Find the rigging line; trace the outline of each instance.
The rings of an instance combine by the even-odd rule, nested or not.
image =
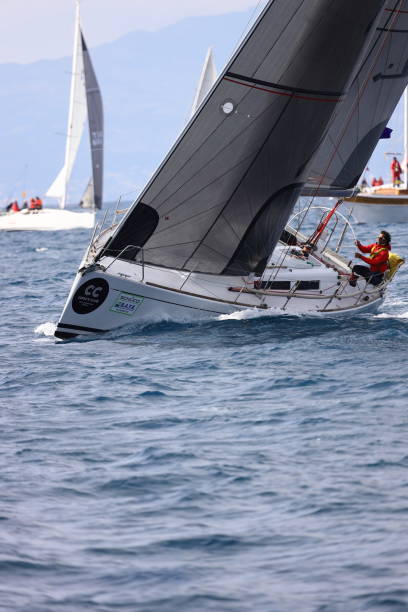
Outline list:
[[[261,6],[265,0],[259,0],[257,4],[251,14],[234,48],[231,55],[232,57],[238,50],[238,49],[243,42],[246,36],[249,32],[252,26],[251,25],[252,23],[255,24],[256,15],[258,12]],[[266,4],[265,9],[266,11]]]

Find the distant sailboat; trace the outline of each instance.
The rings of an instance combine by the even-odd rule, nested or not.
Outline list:
[[[25,209],[17,213],[11,213],[0,217],[0,229],[9,230],[63,230],[77,228],[93,228],[95,219],[95,210],[101,208],[103,193],[103,144],[104,140],[102,99],[100,90],[81,28],[79,4],[78,0],[76,6],[75,27],[70,97],[64,165],[47,191],[45,196],[59,200],[59,209],[46,207],[34,212]],[[86,120],[88,118],[92,168],[92,175],[82,198],[82,207],[91,210],[86,212],[76,212],[66,209],[69,182],[83,133]]]
[[[217,79],[217,72],[213,56],[212,48],[210,47],[208,50],[204,63],[191,111],[190,117],[193,117],[212,88]]]
[[[404,49],[399,45],[386,45],[391,0],[333,0],[269,0],[256,22],[155,174],[119,224],[103,229],[92,240],[76,276],[54,335],[63,339],[112,330],[136,321],[201,319],[259,308],[298,314],[358,313],[379,308],[390,276],[376,287],[358,279],[356,287],[350,285],[350,260],[338,252],[345,236],[342,229],[335,249],[328,246],[335,229],[348,221],[338,212],[339,204],[324,215],[312,236],[287,225],[299,196],[309,187],[318,195],[349,194],[355,188],[354,176],[358,178],[378,138],[378,129],[356,156],[352,154],[361,134],[353,129],[361,125],[352,112],[360,78],[378,56],[385,65],[397,60]],[[397,91],[380,103],[377,87],[363,106],[378,108],[384,122],[398,101]],[[340,143],[344,123],[351,131]]]

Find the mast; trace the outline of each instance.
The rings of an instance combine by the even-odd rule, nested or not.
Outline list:
[[[404,154],[403,161],[404,183],[404,189],[407,190],[408,188],[408,128],[408,88],[405,88],[404,95]]]
[[[76,0],[76,8],[75,19],[73,52],[72,69],[68,121],[67,136],[65,158],[63,182],[63,191],[60,203],[60,207],[61,209],[65,208],[67,196],[68,183],[71,171],[69,161],[71,154],[73,120],[75,107],[76,77],[78,74],[79,68],[79,55],[78,51],[79,47],[80,27],[80,7],[79,0]]]

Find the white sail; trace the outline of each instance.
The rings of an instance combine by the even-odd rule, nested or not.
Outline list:
[[[94,189],[94,185],[92,177],[89,181],[83,194],[80,201],[80,206],[83,208],[94,208],[95,204]]]
[[[85,85],[84,80],[84,67],[80,26],[79,2],[77,3],[76,12],[71,84],[67,134],[64,166],[46,193],[47,197],[54,197],[59,199],[61,208],[65,207],[67,196],[67,187],[72,171],[73,166],[80,144],[85,122],[87,115],[87,109]]]
[[[212,48],[210,47],[207,53],[198,85],[191,111],[191,118],[194,115],[206,97],[216,81],[217,77],[217,72],[213,57]]]

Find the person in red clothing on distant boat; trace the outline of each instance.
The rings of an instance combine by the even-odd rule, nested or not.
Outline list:
[[[391,167],[392,181],[394,187],[398,187],[401,183],[401,179],[402,169],[400,164],[396,157],[393,157],[393,159],[391,163]]]
[[[383,280],[384,274],[389,268],[388,260],[391,249],[391,236],[387,231],[382,230],[377,238],[377,242],[369,245],[363,245],[357,240],[355,244],[362,253],[367,253],[371,254],[367,257],[358,252],[355,253],[355,257],[360,259],[370,265],[368,266],[358,265],[354,265],[352,269],[352,274],[349,281],[350,285],[355,288],[358,276],[362,276],[370,283],[375,286],[380,284]]]

